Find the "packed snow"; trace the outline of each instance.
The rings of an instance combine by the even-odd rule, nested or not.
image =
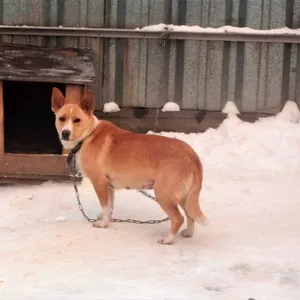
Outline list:
[[[235,115],[240,114],[239,110],[238,109],[233,101],[227,101],[227,102],[224,107],[222,111],[222,113],[227,114],[231,114]]]
[[[65,222],[66,220],[67,219],[63,216],[58,216],[57,218],[56,216],[56,221],[59,222]]]
[[[279,120],[296,123],[299,122],[300,118],[300,113],[299,108],[295,102],[293,101],[287,101],[284,106],[281,112],[277,114],[276,118]]]
[[[105,103],[103,109],[104,112],[116,112],[120,111],[120,109],[117,103],[113,102],[107,102],[109,103]]]
[[[225,300],[258,299],[299,300],[300,282],[300,221],[299,217],[300,201],[300,124],[276,117],[263,118],[252,124],[242,121],[231,113],[217,129],[210,129],[200,134],[187,134],[171,132],[160,134],[181,139],[189,143],[200,155],[204,168],[204,182],[201,198],[201,205],[211,224],[206,227],[197,226],[194,237],[190,240],[179,236],[172,246],[164,246],[157,243],[157,238],[169,230],[169,222],[156,225],[142,225],[123,223],[112,223],[108,229],[93,228],[82,216],[78,209],[72,184],[49,182],[35,186],[0,186],[0,299],[75,299],[178,299]],[[117,191],[114,217],[142,219],[159,219],[166,216],[156,203],[137,192],[138,191]],[[94,218],[101,210],[89,180],[85,179],[78,189],[87,214]]]
[[[140,28],[135,28],[135,30],[148,31],[154,32],[159,31],[157,32],[163,31],[186,32],[210,33],[222,33],[245,34],[268,35],[276,35],[278,34],[283,35],[300,35],[300,28],[296,29],[291,29],[287,27],[277,28],[264,30],[260,29],[255,29],[247,27],[240,27],[232,26],[228,25],[215,28],[211,27],[201,27],[197,25],[177,25],[160,23],[160,24],[151,25]]]
[[[165,103],[162,109],[161,108],[162,112],[180,111],[180,108],[178,104],[174,102],[170,102],[172,101]]]

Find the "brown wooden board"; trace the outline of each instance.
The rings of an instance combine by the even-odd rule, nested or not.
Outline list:
[[[5,154],[0,156],[0,179],[3,179],[2,182],[6,180],[19,179],[27,179],[34,180],[39,179],[48,180],[71,179],[69,170],[66,166],[66,156],[58,155],[38,155],[16,154]]]
[[[144,133],[155,128],[157,132],[168,131],[189,133],[194,132],[203,132],[210,128],[217,128],[227,116],[227,115],[220,112],[199,111],[191,110],[182,110],[178,112],[162,112],[159,108],[158,110],[154,109],[123,108],[121,111],[113,113],[105,113],[101,111],[96,111],[95,114],[98,118],[110,121],[122,128],[137,132]],[[244,121],[251,122],[255,121],[260,117],[269,116],[272,114],[256,113],[239,114],[238,117]]]
[[[28,184],[32,185],[33,184],[40,184],[46,181],[59,182],[72,182],[72,178],[69,176],[61,176],[57,175],[53,176],[47,175],[40,176],[42,175],[36,176],[28,176],[28,175],[25,177],[21,175],[12,175],[12,174],[8,176],[10,177],[1,177],[0,175],[0,186],[3,185]],[[76,184],[81,183],[82,179],[81,177],[77,177],[76,180]]]
[[[92,83],[95,77],[94,58],[93,51],[86,49],[55,49],[21,45],[0,45],[0,80],[23,81],[46,82],[85,84]]]

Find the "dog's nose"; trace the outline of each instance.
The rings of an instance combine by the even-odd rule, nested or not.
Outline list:
[[[69,140],[70,134],[71,134],[70,130],[63,130],[62,133],[62,139],[65,140]]]

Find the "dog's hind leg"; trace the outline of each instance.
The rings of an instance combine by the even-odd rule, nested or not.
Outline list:
[[[178,208],[178,206],[173,204],[172,202],[159,202],[158,200],[158,202],[162,208],[166,213],[170,219],[171,225],[171,229],[169,234],[165,237],[161,237],[158,241],[158,243],[168,245],[168,244],[172,244],[175,238],[175,237],[184,221],[184,219]]]
[[[174,184],[173,180],[170,178],[166,179],[166,178],[162,173],[161,178],[155,181],[154,188],[155,194],[157,201],[161,207],[163,209],[170,219],[171,224],[171,228],[169,234],[165,237],[160,238],[157,243],[164,244],[172,244],[175,238],[175,237],[184,221],[184,219],[178,208],[179,201],[173,188]]]
[[[190,218],[186,210],[186,209],[183,208],[184,211],[186,216],[187,221],[187,225],[186,229],[183,229],[181,233],[182,236],[185,237],[192,237],[194,233],[195,225],[195,224],[194,220]]]

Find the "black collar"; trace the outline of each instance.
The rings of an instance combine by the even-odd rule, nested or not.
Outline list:
[[[72,148],[68,155],[67,160],[67,166],[70,168],[73,166],[71,165],[73,160],[75,160],[75,156],[81,148],[83,143],[85,139],[81,141],[73,148]]]

